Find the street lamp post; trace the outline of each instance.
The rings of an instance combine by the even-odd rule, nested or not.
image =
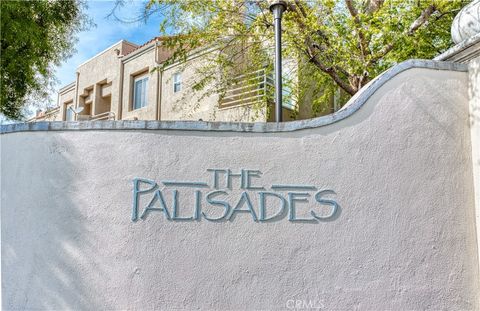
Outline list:
[[[275,73],[275,119],[277,123],[282,122],[282,52],[281,33],[282,29],[281,22],[283,12],[287,9],[286,1],[282,0],[272,0],[270,6],[270,10],[274,16],[275,40],[275,67],[274,65]]]

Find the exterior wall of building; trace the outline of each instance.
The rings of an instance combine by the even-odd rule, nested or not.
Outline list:
[[[62,120],[66,120],[67,110],[68,106],[71,105],[75,108],[75,101],[76,83],[74,82],[59,91],[58,100],[58,104],[59,112],[58,117],[60,121]]]
[[[60,89],[58,96],[58,102],[59,112],[57,120],[66,120],[67,112],[67,107],[71,105],[75,108],[82,107],[85,109],[77,116],[78,120],[84,120],[89,116],[93,116],[108,112],[112,112],[118,118],[121,112],[118,102],[120,101],[120,90],[122,87],[120,59],[123,55],[127,54],[133,51],[138,46],[123,40],[108,48],[79,66],[76,73],[76,78],[74,82]]]
[[[154,40],[141,47],[137,47],[125,41],[121,41],[83,64],[77,69],[77,79],[75,83],[62,89],[59,94],[60,117],[65,121],[66,113],[66,106],[72,103],[74,107],[85,107],[84,111],[78,116],[77,120],[87,120],[87,116],[93,116],[103,112],[110,111],[114,112],[116,120],[189,120],[220,121],[271,121],[273,115],[267,112],[272,108],[265,105],[256,105],[246,104],[223,108],[219,107],[219,96],[215,91],[206,97],[200,92],[193,91],[192,86],[199,77],[196,71],[208,62],[206,53],[199,52],[193,53],[185,63],[177,63],[168,67],[164,70],[152,71],[169,57],[172,52],[160,46],[156,47]],[[147,106],[137,109],[133,109],[134,79],[140,74],[148,76]],[[180,71],[182,75],[182,90],[174,94],[172,75]],[[285,109],[284,120],[291,120],[291,112]],[[210,92],[212,87],[207,86],[204,92]],[[105,89],[109,93],[108,97],[103,96]],[[116,50],[120,51],[118,56]]]
[[[62,119],[59,106],[57,108],[46,110],[48,111],[36,113],[38,114],[37,115],[26,122],[30,122],[34,121],[36,122],[49,121],[62,121]]]
[[[202,91],[196,92],[192,89],[193,85],[199,81],[199,75],[197,71],[209,63],[209,54],[204,52],[199,52],[191,57],[184,63],[178,63],[168,67],[162,72],[162,97],[161,120],[192,120],[217,121],[221,120],[236,121],[267,121],[266,107],[254,107],[251,105],[241,105],[225,108],[219,108],[219,95],[212,85],[207,87]],[[173,83],[173,75],[180,72],[182,79],[182,90],[176,93],[174,92]]]
[[[1,137],[2,295],[4,309],[291,309],[308,306],[328,310],[478,310],[480,293],[475,223],[475,214],[466,66],[440,62],[425,61],[400,64],[368,85],[340,111],[331,116],[276,125],[261,123],[152,122],[134,121],[67,123],[44,123],[4,126]],[[313,185],[316,190],[301,190],[310,195],[307,202],[297,201],[297,213],[311,221],[291,222],[288,214],[268,222],[254,221],[251,211],[239,213],[233,219],[213,222],[201,216],[199,221],[169,221],[163,211],[151,210],[144,218],[133,221],[133,178],[147,178],[157,182],[172,216],[173,188],[179,191],[180,217],[190,216],[195,202],[193,188],[162,185],[162,181],[205,181],[209,188],[201,188],[201,210],[210,215],[220,214],[224,207],[208,204],[205,195],[215,189],[210,168],[231,169],[234,174],[243,169],[261,170],[261,178],[253,178],[253,185],[273,191],[272,185]],[[323,221],[312,221],[309,209],[319,213],[334,206],[315,204],[315,191],[333,189],[328,197],[339,205],[333,217]],[[234,206],[244,191],[250,195],[254,211],[259,215],[259,189],[240,189],[238,176],[230,189],[219,186],[228,193],[221,197]],[[139,195],[139,212],[143,213],[154,193],[150,192]],[[269,201],[269,214],[276,206],[278,201]],[[286,191],[276,191],[280,196],[287,197]],[[154,208],[162,208],[157,200]]]
[[[138,48],[138,46],[130,42],[123,40],[121,40],[122,44],[121,49],[121,55],[126,55],[132,52]]]
[[[61,112],[59,108],[57,108],[47,112],[44,122],[45,121],[62,121],[62,117]]]
[[[123,79],[123,87],[122,94],[123,101],[121,118],[125,120],[132,120],[136,119],[141,120],[158,120],[158,98],[159,95],[158,72],[151,72],[157,65],[155,61],[155,46],[150,44],[150,47],[140,53],[136,53],[128,59],[124,60]],[[148,76],[147,93],[147,106],[137,109],[133,109],[134,83],[134,78],[140,75],[144,75]]]
[[[102,90],[106,85],[111,84],[109,92],[110,96],[110,109],[107,111],[112,111],[117,114],[119,110],[118,105],[119,101],[120,83],[121,85],[120,65],[121,61],[118,55],[125,53],[128,48],[123,40],[98,55],[78,67],[77,72],[76,91],[77,89],[76,107],[85,107],[84,111],[79,115],[95,115],[104,112],[104,104],[101,104],[102,94]],[[87,99],[91,100],[91,104],[86,104]],[[87,98],[83,97],[90,94]],[[120,53],[116,54],[118,50]]]

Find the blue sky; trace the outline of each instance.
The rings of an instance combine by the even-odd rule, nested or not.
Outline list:
[[[122,39],[138,44],[144,43],[159,34],[160,17],[156,16],[150,17],[146,22],[124,23],[117,21],[112,17],[107,18],[107,15],[111,12],[115,5],[115,1],[88,1],[88,9],[87,13],[96,25],[92,27],[88,31],[84,31],[78,34],[78,41],[75,46],[76,52],[60,66],[56,70],[56,78],[60,81],[55,90],[75,80],[75,69],[82,63],[108,47]],[[123,19],[131,19],[138,15],[146,1],[130,1],[126,0],[124,6],[117,11],[117,15]],[[56,95],[52,97],[56,101]]]

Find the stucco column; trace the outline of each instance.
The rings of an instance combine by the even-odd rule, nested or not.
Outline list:
[[[480,58],[479,54],[480,46],[478,43],[470,47],[468,54],[460,49],[458,53],[464,55],[468,64],[468,72],[469,80],[468,87],[469,109],[470,133],[471,138],[472,156],[473,183],[474,187],[475,213],[477,237],[477,260],[480,268]],[[478,35],[480,31],[480,0],[474,0],[463,8],[454,19],[451,30],[452,40],[460,47],[465,46],[467,42]]]
[[[468,86],[469,100],[470,123],[472,154],[472,163],[474,183],[475,195],[476,229],[477,231],[477,240],[478,258],[480,259],[480,249],[479,245],[480,239],[480,57],[477,58],[469,62],[469,88]],[[480,268],[480,260],[479,261],[479,270]]]

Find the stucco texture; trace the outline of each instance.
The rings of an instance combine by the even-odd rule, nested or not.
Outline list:
[[[478,273],[467,82],[467,72],[414,68],[402,72],[385,83],[352,116],[328,125],[292,132],[264,133],[164,130],[114,130],[13,132],[1,135],[2,288],[4,309],[148,310],[157,309],[293,309],[297,306],[333,310],[478,310]],[[333,189],[340,208],[337,216],[329,221],[312,223],[290,223],[287,217],[271,222],[254,222],[248,213],[240,213],[231,221],[167,221],[162,212],[150,212],[144,220],[131,221],[133,178],[140,177],[156,180],[210,181],[209,168],[229,168],[236,172],[243,168],[263,171],[260,185],[285,184],[310,184],[322,189]],[[240,192],[235,184],[227,199],[236,202]],[[181,206],[187,214],[192,203],[191,199]],[[307,204],[299,204],[299,212],[308,209]],[[192,192],[182,188],[180,196]]]

